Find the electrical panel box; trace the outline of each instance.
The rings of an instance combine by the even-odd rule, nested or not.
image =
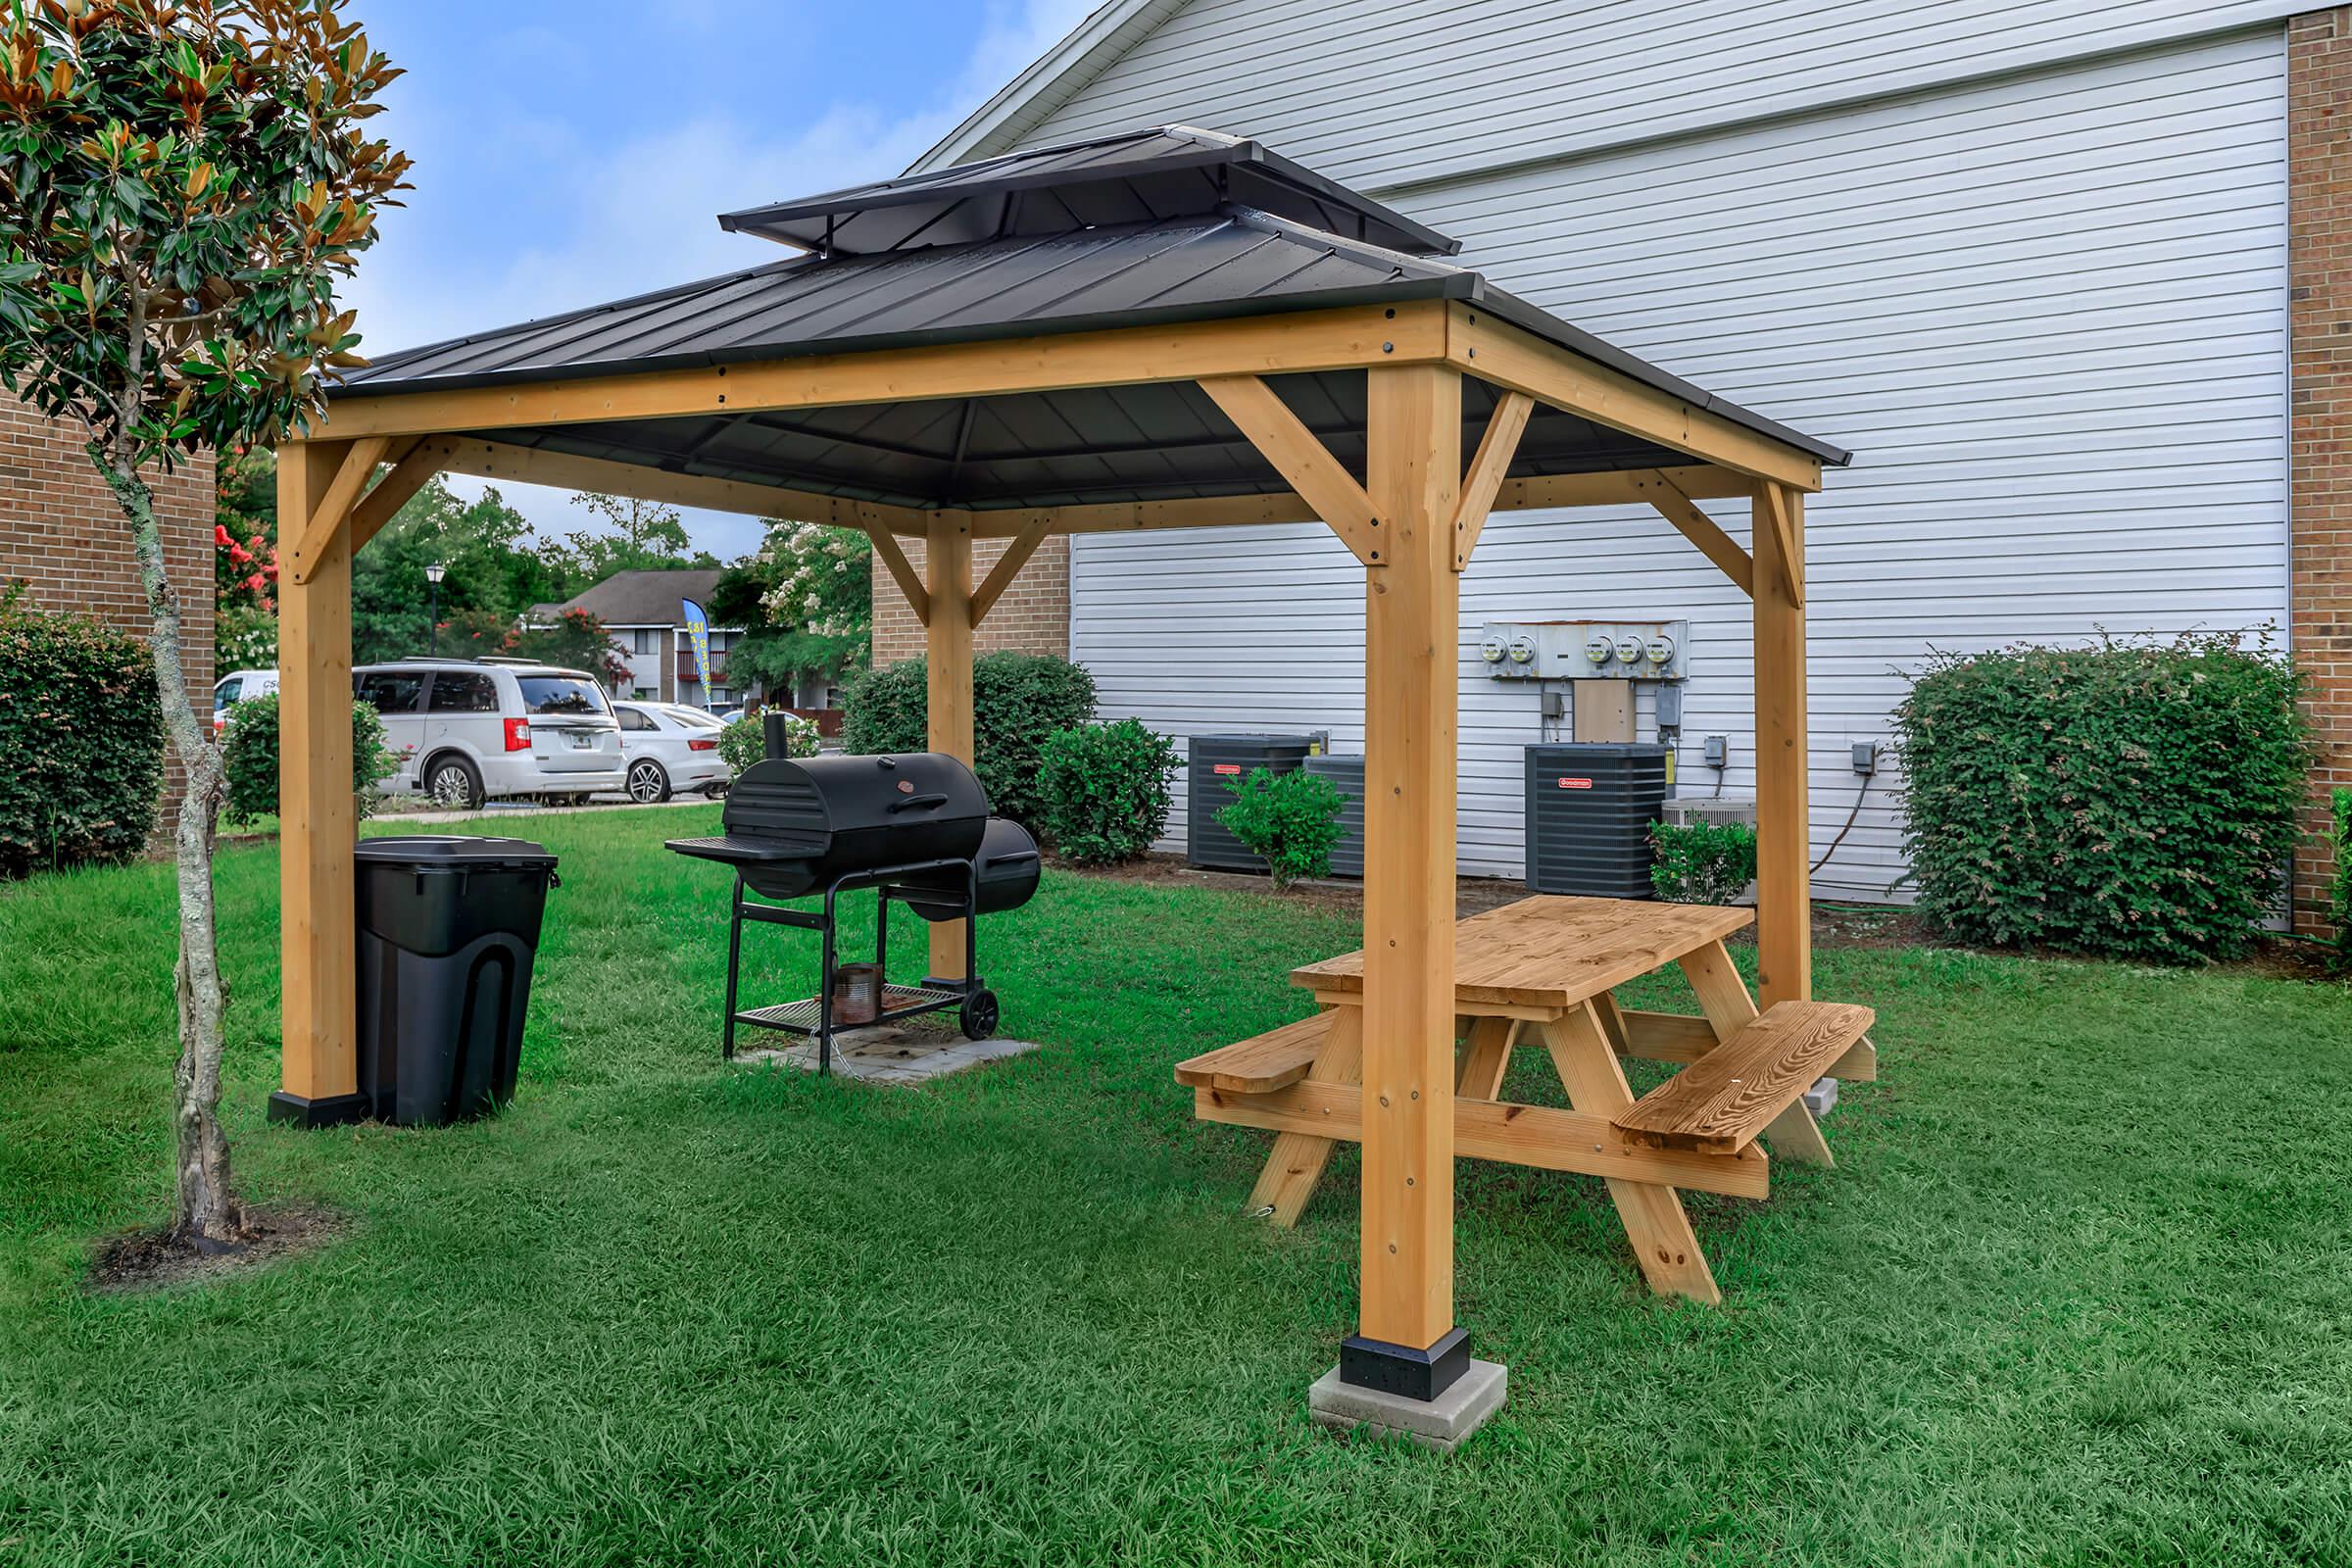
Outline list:
[[[1499,679],[1551,680],[1605,679],[1678,681],[1688,678],[1689,622],[1680,620],[1648,622],[1584,621],[1490,621],[1482,629],[1480,653],[1491,676]]]

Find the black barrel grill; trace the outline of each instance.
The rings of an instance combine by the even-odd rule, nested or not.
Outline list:
[[[989,816],[989,803],[976,777],[962,762],[942,754],[768,758],[735,779],[722,811],[721,836],[667,841],[673,852],[731,865],[737,872],[729,943],[724,1052],[731,1058],[738,1023],[816,1038],[820,1071],[830,1071],[837,975],[836,907],[841,893],[870,887],[878,890],[874,963],[881,992],[877,1023],[956,1006],[966,1036],[986,1039],[998,1024],[998,999],[982,984],[977,965],[976,916],[1018,907],[1034,895],[1041,865],[1035,841],[1018,823]],[[746,920],[816,931],[822,942],[821,981],[816,996],[777,1005],[738,1009],[741,932]],[[927,977],[917,986],[888,981],[888,914],[895,899],[928,921],[965,920],[963,978]],[[822,913],[769,904],[822,894]]]

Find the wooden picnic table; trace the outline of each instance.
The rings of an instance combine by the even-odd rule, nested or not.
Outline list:
[[[1768,1194],[1769,1162],[1760,1138],[1784,1158],[1827,1164],[1832,1156],[1801,1096],[1822,1075],[1868,1081],[1877,1075],[1868,1007],[1786,1001],[1761,1013],[1722,944],[1754,919],[1749,908],[1538,895],[1458,922],[1455,946],[1456,1066],[1453,1093],[1455,1153],[1603,1177],[1652,1289],[1714,1302],[1721,1298],[1680,1201],[1680,1188],[1760,1199]],[[1286,1227],[1301,1213],[1339,1141],[1361,1138],[1360,1074],[1365,954],[1360,951],[1298,968],[1291,977],[1323,1004],[1319,1014],[1178,1064],[1176,1080],[1193,1087],[1200,1119],[1269,1129],[1279,1134],[1250,1203]],[[1568,1110],[1497,1099],[1515,1048],[1532,1042],[1544,1047],[1567,1093]],[[1698,1016],[1622,1007],[1613,990],[1670,965],[1679,966],[1697,996]],[[1619,1063],[1628,1056],[1678,1064],[1684,1069],[1637,1101]]]

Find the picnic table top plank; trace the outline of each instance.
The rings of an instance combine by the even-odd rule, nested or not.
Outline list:
[[[1570,1007],[1662,967],[1753,923],[1754,911],[1750,908],[1539,894],[1463,920],[1456,925],[1456,1002],[1533,1007]],[[1295,968],[1292,983],[1342,1000],[1363,988],[1363,951]]]

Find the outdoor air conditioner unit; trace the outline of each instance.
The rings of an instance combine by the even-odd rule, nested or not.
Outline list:
[[[1237,784],[1252,770],[1262,766],[1279,775],[1298,769],[1310,754],[1314,741],[1308,734],[1195,734],[1188,742],[1187,862],[1196,868],[1263,873],[1267,862],[1249,849],[1214,817],[1217,810],[1233,799],[1227,781]]]

